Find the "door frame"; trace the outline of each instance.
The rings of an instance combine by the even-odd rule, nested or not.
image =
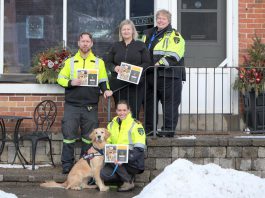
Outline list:
[[[239,45],[238,38],[238,0],[232,0],[234,1],[227,0],[226,7],[227,12],[226,21],[226,57],[223,62],[218,66],[220,67],[227,66],[229,67],[238,66],[238,49]],[[176,0],[154,0],[154,14],[157,10],[162,9],[166,9],[170,11],[172,15],[172,27],[177,28],[178,14],[177,10],[178,6]]]

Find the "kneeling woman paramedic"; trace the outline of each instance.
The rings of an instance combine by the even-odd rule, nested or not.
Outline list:
[[[146,138],[145,131],[141,123],[133,118],[132,118],[129,105],[126,101],[121,101],[117,103],[116,110],[117,116],[109,123],[107,128],[111,134],[110,138],[108,140],[108,144],[125,144],[129,145],[129,152],[128,163],[120,164],[110,163],[106,163],[101,171],[101,178],[106,182],[121,182],[123,183],[118,189],[119,192],[123,192],[131,190],[134,188],[134,180],[135,174],[141,174],[144,170],[144,153]]]

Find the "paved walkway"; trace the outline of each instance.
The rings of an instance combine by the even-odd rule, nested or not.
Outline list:
[[[86,189],[81,191],[69,190],[54,188],[53,189],[47,188],[41,188],[37,183],[21,182],[18,183],[14,182],[0,182],[0,190],[5,191],[3,192],[11,193],[15,194],[18,198],[122,198],[126,197],[127,198],[131,198],[140,193],[141,189],[140,188],[136,188],[132,191],[128,192],[116,192],[115,190],[111,189],[110,191],[106,192],[101,192],[96,189]]]
[[[43,188],[39,187],[39,183],[49,180],[54,180],[58,182],[62,182],[66,180],[66,175],[61,174],[61,168],[58,164],[58,167],[52,168],[54,167],[43,167],[33,171],[31,170],[24,169],[4,168],[0,168],[0,190],[10,193],[16,194],[18,198],[24,197],[23,198],[70,198],[78,197],[82,198],[86,197],[101,198],[119,198],[126,197],[130,198],[138,194],[141,190],[141,188],[136,188],[130,192],[116,192],[117,188],[111,187],[110,192],[101,192],[96,189],[85,189],[81,191],[67,190],[63,189],[49,188]]]

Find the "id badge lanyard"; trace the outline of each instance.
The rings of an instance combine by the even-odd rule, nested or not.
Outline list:
[[[148,49],[149,51],[152,45],[152,43],[155,39],[155,38],[159,36],[163,31],[161,31],[159,32],[155,31],[152,36],[148,45]]]

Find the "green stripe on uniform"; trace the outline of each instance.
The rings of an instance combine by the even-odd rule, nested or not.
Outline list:
[[[86,143],[87,144],[91,144],[93,142],[90,140],[88,140],[82,137],[82,142]]]
[[[67,139],[63,139],[63,143],[69,144],[77,142],[76,141],[76,139],[69,140]]]

